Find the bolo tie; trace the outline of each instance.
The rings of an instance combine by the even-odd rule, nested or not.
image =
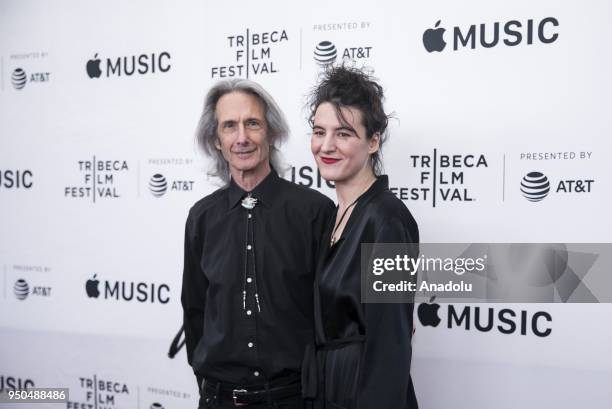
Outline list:
[[[243,289],[242,293],[243,297],[243,310],[246,310],[248,267],[249,256],[248,252],[251,251],[252,270],[253,276],[252,278],[254,290],[255,290],[254,295],[259,314],[261,311],[258,293],[255,253],[255,248],[253,226],[253,219],[251,210],[257,205],[258,199],[253,197],[250,192],[248,195],[241,201],[241,206],[248,210],[246,221],[245,238],[245,244],[243,285]],[[250,236],[250,244],[249,244],[249,238]]]

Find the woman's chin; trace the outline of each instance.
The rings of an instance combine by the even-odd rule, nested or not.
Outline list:
[[[325,165],[324,167],[319,167],[319,172],[322,178],[329,182],[335,182],[341,179],[340,175],[337,172],[330,169],[326,169]]]

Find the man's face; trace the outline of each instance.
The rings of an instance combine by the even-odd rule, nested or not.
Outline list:
[[[239,91],[235,91],[224,95],[218,100],[215,111],[218,124],[217,133],[219,139],[217,147],[222,153],[229,166],[231,175],[235,178],[245,172],[251,173],[255,175],[264,174],[269,170],[269,147],[267,135],[268,130],[263,105],[259,98]]]

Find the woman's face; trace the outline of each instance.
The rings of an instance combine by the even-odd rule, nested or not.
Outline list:
[[[366,129],[363,123],[362,113],[359,109],[350,107],[341,107],[341,111],[346,123],[341,123],[334,106],[329,101],[319,105],[315,113],[311,142],[311,149],[322,177],[329,181],[340,182],[350,181],[362,172],[372,171],[369,161],[369,157],[378,150],[378,134],[369,140],[366,136]]]

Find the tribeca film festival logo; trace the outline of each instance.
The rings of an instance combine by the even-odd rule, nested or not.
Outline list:
[[[95,273],[92,277],[85,282],[85,291],[88,297],[97,299],[101,297],[105,300],[126,301],[128,302],[137,301],[141,303],[150,303],[167,304],[170,299],[169,295],[170,289],[168,284],[126,281],[111,281],[105,280],[103,286],[103,291],[100,290],[100,281]]]
[[[33,182],[33,174],[31,170],[25,169],[0,169],[0,190],[5,189],[31,189]]]
[[[325,67],[334,63],[339,55],[343,61],[355,61],[370,58],[372,46],[366,46],[346,47],[340,54],[334,44],[330,41],[325,40],[318,43],[315,48],[314,53],[314,59],[317,64],[322,67]]]
[[[78,169],[82,177],[82,184],[74,186],[65,186],[64,197],[90,199],[95,203],[96,199],[100,198],[105,199],[116,199],[121,197],[117,185],[117,177],[130,171],[126,160],[97,160],[94,155],[92,160],[81,160],[77,161]]]
[[[552,330],[551,324],[553,320],[551,314],[545,311],[539,311],[533,312],[508,308],[488,307],[477,306],[445,304],[444,326],[449,329],[461,329],[469,331],[491,332],[506,335],[513,335],[546,337],[551,336]],[[440,304],[434,303],[436,296],[430,299],[429,303],[421,303],[416,311],[422,327],[438,327],[443,320],[440,316]]]
[[[557,19],[553,17],[547,17],[540,20],[530,19],[525,21],[511,20],[504,23],[500,22],[473,24],[468,27],[453,27],[451,44],[454,52],[462,48],[476,49],[477,47],[490,48],[503,45],[507,46],[530,45],[537,43],[550,44],[556,41],[559,35],[555,28],[560,27]],[[428,52],[441,52],[446,49],[447,43],[444,38],[446,29],[440,26],[442,21],[438,19],[433,28],[425,30],[422,37],[423,45]]]
[[[80,389],[74,388],[70,388],[70,397],[71,399],[80,397],[82,399],[69,401],[65,404],[67,409],[80,409],[84,408],[91,409],[109,409],[130,407],[134,407],[130,401],[130,389],[126,383],[114,380],[102,379],[98,378],[96,374],[91,377],[79,377],[79,385]]]
[[[278,73],[280,68],[276,63],[278,62],[273,59],[273,52],[276,47],[284,42],[288,42],[289,38],[286,29],[280,29],[271,31],[254,33],[247,29],[245,33],[227,36],[229,50],[233,53],[232,63],[227,65],[211,66],[211,78],[241,77],[248,78],[256,75],[273,74]]]
[[[98,56],[97,52],[93,58],[87,61],[86,66],[87,75],[92,79],[99,78],[104,75],[106,78],[113,77],[154,74],[159,73],[167,73],[171,68],[171,56],[169,52],[165,51],[159,53],[145,53],[138,55],[111,57],[105,59],[103,68],[101,68],[102,61]]]
[[[551,183],[546,175],[538,171],[533,171],[525,175],[521,181],[520,186],[520,190],[522,194],[528,201],[535,202],[542,201],[549,193],[551,189]],[[591,193],[595,179],[561,179],[556,184],[553,191],[556,194],[586,194]]]
[[[400,200],[420,201],[431,202],[433,207],[442,202],[472,202],[476,200],[471,188],[466,179],[466,170],[486,170],[489,166],[485,154],[438,154],[438,150],[434,149],[432,155],[409,155],[409,166],[415,169],[418,179],[414,186],[408,187],[391,187],[390,189]]]

